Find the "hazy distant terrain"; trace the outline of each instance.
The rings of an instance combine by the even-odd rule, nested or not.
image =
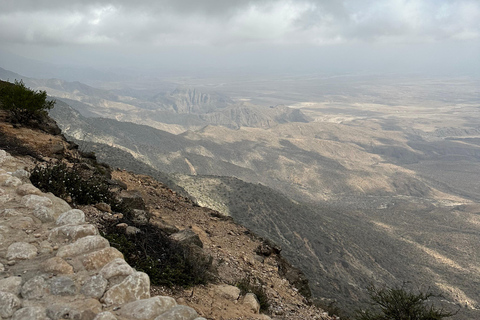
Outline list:
[[[319,297],[338,300],[343,307],[355,305],[364,298],[365,289],[371,282],[394,284],[410,281],[442,291],[448,300],[465,307],[457,319],[478,319],[480,274],[480,255],[476,247],[480,239],[480,186],[480,111],[479,80],[472,78],[445,78],[305,75],[256,78],[172,79],[168,86],[162,79],[156,88],[154,78],[148,87],[125,82],[105,83],[99,89],[79,83],[56,80],[26,80],[27,85],[46,90],[59,101],[52,114],[66,134],[87,142],[79,147],[95,150],[106,161],[118,165],[140,161],[156,169],[173,175],[171,179],[201,203],[231,215],[239,222],[280,244],[291,261],[302,268],[310,279],[313,292]],[[114,153],[112,147],[123,150]]]

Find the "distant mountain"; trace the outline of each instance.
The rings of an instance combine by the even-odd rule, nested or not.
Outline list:
[[[216,93],[204,93],[194,88],[184,87],[179,87],[170,93],[157,95],[152,98],[153,101],[167,110],[173,111],[177,113],[188,113],[199,114],[213,112],[219,109],[222,109],[235,103],[230,98]]]

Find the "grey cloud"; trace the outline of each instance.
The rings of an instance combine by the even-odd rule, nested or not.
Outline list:
[[[165,0],[161,1],[99,0],[68,1],[62,0],[39,1],[35,0],[6,0],[0,13],[0,41],[5,43],[72,44],[96,44],[135,45],[139,44],[168,46],[173,45],[241,45],[247,43],[280,44],[323,44],[346,43],[358,41],[375,42],[401,42],[441,41],[445,39],[470,40],[480,38],[480,2],[473,0],[422,0],[412,1],[402,0],[394,1],[372,0],[286,0],[282,1],[264,0],[240,0],[236,1],[214,0]]]

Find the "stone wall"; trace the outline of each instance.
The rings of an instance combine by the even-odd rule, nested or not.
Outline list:
[[[29,175],[24,169],[26,164],[0,149],[0,319],[31,320],[61,319],[98,320],[122,319],[189,320],[201,320],[196,311],[190,307],[178,305],[173,298],[165,296],[150,297],[150,281],[146,274],[135,270],[127,264],[118,250],[110,246],[108,241],[100,236],[96,227],[85,222],[84,212],[72,208],[64,201],[49,193],[45,194],[31,184],[28,179]]]

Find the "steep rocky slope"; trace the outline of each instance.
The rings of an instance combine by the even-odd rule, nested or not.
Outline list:
[[[193,307],[207,319],[330,319],[325,312],[311,305],[299,291],[308,294],[309,289],[301,272],[293,268],[279,253],[278,249],[218,212],[200,207],[148,176],[138,176],[122,170],[112,172],[112,185],[127,192],[141,195],[150,224],[161,228],[170,234],[183,230],[195,234],[201,245],[202,255],[212,256],[212,263],[216,270],[213,282],[191,288],[152,286],[150,291],[138,297],[166,295],[175,297],[178,303]],[[8,150],[18,157],[21,168],[31,168],[35,163],[58,162],[69,163],[73,161],[90,170],[94,164],[76,151],[76,147],[59,135],[53,135],[37,130],[4,122],[4,114],[0,113],[0,147]],[[128,307],[117,308],[118,302],[110,304],[104,293],[98,294],[101,302],[88,300],[89,306],[82,304],[75,288],[83,288],[96,269],[85,273],[79,263],[84,265],[86,257],[74,254],[72,261],[67,258],[62,264],[66,268],[73,267],[75,273],[57,277],[59,281],[47,281],[46,288],[57,302],[56,291],[65,301],[61,306],[57,303],[52,306],[24,301],[24,307],[39,306],[41,308],[21,311],[21,315],[38,311],[41,317],[44,311],[51,319],[57,319],[69,312],[85,319],[93,319],[100,311],[111,311],[119,319],[135,317],[132,313],[127,314]],[[36,215],[28,219],[29,209],[18,208],[26,218],[19,219],[8,205],[16,206],[17,196],[11,197],[9,189],[15,178],[2,178],[2,223],[7,223],[8,233],[2,234],[1,262],[4,268],[2,275],[15,283],[14,290],[22,290],[30,279],[42,274],[41,263],[25,261],[14,262],[7,248],[19,237],[24,237],[25,232],[31,239],[34,247],[51,232],[48,228],[49,224],[40,224]],[[97,237],[101,245],[98,250],[108,247],[108,243],[97,236],[98,230],[104,230],[105,225],[117,224],[119,233],[126,232],[120,215],[103,206],[77,206],[81,225],[84,214],[87,222],[94,225],[92,237]],[[258,314],[260,306],[251,293],[241,291],[234,285],[252,282],[264,295],[264,311],[272,315]],[[83,241],[74,237],[60,242],[57,249],[53,243],[51,251],[45,243],[45,253],[40,254],[42,259],[49,259],[52,253],[63,251]],[[9,318],[20,307],[22,302],[6,293],[7,300],[12,302],[12,312],[1,316]],[[18,270],[28,270],[20,282],[10,277]],[[93,252],[87,243],[87,248],[80,254],[99,255],[100,260],[109,255]],[[17,228],[10,226],[13,218],[25,221],[25,226],[21,225]],[[184,311],[190,315],[178,319],[195,319],[194,311]],[[62,204],[63,211],[71,208],[62,200],[54,200]],[[158,314],[145,319],[164,319]],[[43,194],[32,186],[33,194]],[[112,281],[111,288],[107,286],[107,293],[115,288]],[[14,168],[6,167],[2,169],[10,172]],[[27,316],[14,319],[33,319]],[[166,312],[180,312],[176,306],[173,311]],[[20,294],[24,299],[28,299],[26,294]],[[77,227],[86,230],[91,227]],[[67,293],[63,285],[69,288]],[[122,289],[121,294],[128,292]]]

